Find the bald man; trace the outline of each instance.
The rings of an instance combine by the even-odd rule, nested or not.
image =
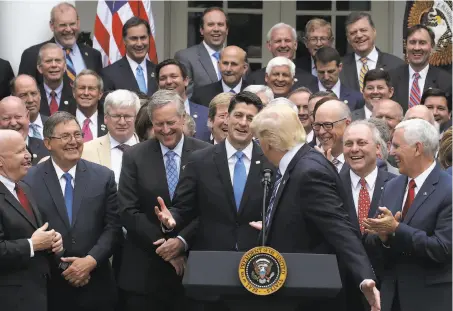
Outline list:
[[[379,105],[374,105],[372,113],[372,117],[384,120],[389,127],[392,134],[395,128],[402,120],[404,116],[403,112],[403,108],[396,102],[392,100],[388,99],[381,99]]]
[[[426,106],[422,105],[417,105],[413,107],[409,109],[408,109],[405,115],[404,120],[417,119],[422,119],[426,121],[435,126],[437,124],[432,113]]]
[[[196,103],[208,107],[211,100],[217,95],[223,92],[230,92],[236,94],[243,90],[248,84],[243,79],[243,77],[248,70],[247,55],[244,50],[237,46],[228,46],[221,51],[219,62],[219,69],[221,73],[222,79],[217,82],[193,89],[194,91],[191,100]]]
[[[42,140],[29,136],[29,112],[26,107],[26,106],[19,97],[9,96],[0,101],[0,129],[8,129],[17,131],[22,137],[26,144],[28,151],[32,156],[32,164],[35,165],[44,157],[49,155],[48,149],[47,151]]]

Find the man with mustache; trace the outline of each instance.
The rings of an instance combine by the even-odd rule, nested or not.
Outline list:
[[[76,75],[84,69],[90,69],[100,73],[102,68],[102,62],[100,52],[84,44],[78,44],[77,41],[80,31],[80,22],[78,14],[74,5],[66,2],[62,2],[51,9],[51,19],[49,23],[50,28],[54,35],[51,40],[27,48],[22,54],[21,60],[19,68],[19,73],[28,74],[35,78],[39,85],[42,83],[43,79],[41,74],[36,67],[38,57],[38,53],[41,47],[47,43],[55,43],[64,52],[66,60],[67,66],[65,77],[65,81],[69,83],[73,82]]]
[[[375,46],[376,32],[375,26],[370,14],[365,12],[354,12],[348,15],[345,24],[347,39],[354,51],[348,54],[343,57],[343,69],[339,77],[346,86],[357,91],[362,91],[363,87],[363,80],[364,76],[369,70],[376,69],[383,69],[388,71],[404,64],[404,61],[393,55],[381,51]]]
[[[429,65],[429,60],[435,46],[435,34],[431,29],[424,25],[418,24],[408,29],[406,54],[408,63],[401,66],[390,71],[392,82],[395,89],[395,93],[392,98],[400,104],[405,112],[412,107],[420,104],[423,92],[431,88],[437,88],[443,91],[451,94],[452,90],[452,75],[441,69]]]

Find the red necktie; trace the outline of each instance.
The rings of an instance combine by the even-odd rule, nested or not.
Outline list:
[[[365,179],[361,178],[360,180],[361,188],[359,193],[358,208],[358,219],[360,227],[360,229],[363,235],[364,229],[363,222],[366,217],[367,219],[370,206],[370,198],[369,193],[366,187],[366,183]]]
[[[16,183],[15,186],[15,190],[20,203],[27,213],[32,219],[34,219],[34,215],[29,202],[27,198],[25,193],[21,187]]]
[[[415,190],[416,184],[413,178],[409,183],[409,187],[405,203],[403,209],[402,214],[403,220],[408,210],[412,204],[415,196]]]
[[[410,94],[409,104],[409,108],[411,108],[415,106],[420,104],[421,97],[420,93],[420,89],[418,83],[419,77],[420,79],[420,74],[418,73],[414,73],[414,78],[411,89]]]
[[[84,142],[92,141],[93,137],[91,130],[89,126],[90,122],[90,119],[86,118],[88,119],[85,119],[83,124],[82,131],[84,135]]]
[[[53,90],[50,94],[51,96],[51,101],[49,106],[50,112],[51,115],[58,111],[58,104],[56,100],[56,94]]]

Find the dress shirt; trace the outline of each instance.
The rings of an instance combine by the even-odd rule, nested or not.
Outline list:
[[[51,99],[51,92],[53,91],[57,94],[55,96],[58,107],[60,106],[61,96],[62,96],[63,82],[61,82],[61,84],[54,90],[51,89],[51,88],[44,83],[43,85],[44,87],[45,93],[46,91],[47,101],[47,102],[50,107]]]
[[[369,70],[376,69],[378,59],[379,55],[377,50],[375,46],[372,51],[366,56],[367,60],[367,65]],[[360,73],[363,65],[362,61],[359,59],[363,58],[357,54],[354,54],[355,56],[357,71],[357,77],[360,77]]]
[[[229,169],[231,181],[232,186],[233,185],[234,175],[234,171],[235,165],[237,161],[236,153],[238,150],[233,147],[229,141],[227,136],[225,140],[226,151],[227,155]],[[248,176],[250,169],[252,154],[253,146],[253,142],[250,142],[248,146],[242,150],[243,154],[242,160],[245,166],[247,176]]]
[[[427,178],[434,169],[436,165],[436,161],[432,161],[434,162],[422,173],[415,178],[414,178],[416,185],[414,189],[414,201],[419,191]],[[407,196],[408,191],[409,183],[412,178],[408,178],[407,186],[406,186],[402,204],[401,206],[401,210],[403,210]]]
[[[0,182],[4,184],[4,185],[10,192],[19,203],[20,204],[21,204],[18,198],[17,194],[15,190],[15,183],[6,177],[2,175],[0,175]],[[33,244],[31,238],[27,240],[30,246],[30,256],[31,258],[34,257],[34,253]]]
[[[311,63],[311,74],[317,78],[318,78],[317,73],[317,71],[315,63],[313,57],[310,57]]]
[[[65,173],[54,161],[53,157],[52,159],[52,163],[56,172],[60,185],[63,196],[64,196],[66,184],[66,180],[63,176]],[[71,183],[73,188],[75,187],[75,185],[76,169],[77,165],[76,165],[69,169],[67,173],[69,173],[72,177]]]
[[[338,165],[335,165],[338,173],[340,172],[345,162],[344,154],[343,153],[336,157],[332,157],[335,158],[339,161]]]
[[[372,111],[368,109],[369,108],[365,105],[364,107],[365,117],[366,120],[370,119],[372,115]]]
[[[187,97],[185,101],[184,100],[184,105],[186,114],[191,115],[190,112],[191,112],[190,109],[189,99]]]
[[[213,49],[203,40],[202,42],[207,51],[209,55],[215,71],[217,76],[221,76],[221,73],[219,68],[218,61],[213,55],[215,52],[219,52],[222,50],[216,51]],[[219,60],[220,62],[220,59]]]
[[[338,79],[337,83],[331,88],[331,91],[336,95],[339,100],[340,98],[340,87],[341,83],[339,79]],[[318,79],[318,85],[319,91],[327,91],[325,87],[324,87]]]
[[[127,57],[128,62],[136,80],[137,80],[136,71],[138,66],[140,65],[142,69],[145,81],[146,86],[148,86],[148,78],[147,71],[146,58],[139,64],[135,61],[132,59],[126,54],[126,59]]]
[[[76,42],[71,48],[70,56],[76,72],[76,74],[79,74],[82,70],[86,69],[86,67],[80,50]],[[66,52],[64,47],[56,40],[55,41],[55,42],[58,46],[64,50],[65,58],[66,56]]]
[[[123,151],[117,148],[116,147],[121,144],[117,141],[108,133],[107,135],[109,136],[111,152],[110,153],[111,164],[115,179],[116,184],[119,185],[119,180],[122,164]],[[138,140],[134,134],[131,138],[124,143],[125,144],[132,146],[138,143]]]
[[[89,127],[92,134],[93,138],[94,139],[98,137],[98,112],[96,109],[96,112],[89,118],[90,120]],[[88,118],[83,114],[82,110],[81,112],[77,107],[76,114],[76,118],[79,123],[80,127],[83,128],[84,120]]]
[[[313,140],[314,136],[314,132],[312,129],[310,132],[306,134],[306,142],[309,143]]]
[[[42,119],[40,113],[38,113],[38,115],[35,121],[34,122],[30,122],[30,124],[32,124],[36,125],[37,129],[40,134],[42,138],[44,138],[43,133],[43,126]],[[33,130],[30,125],[29,130],[29,134],[27,135],[33,137]]]
[[[350,171],[351,186],[353,198],[356,213],[358,216],[358,210],[359,196],[361,188],[361,184],[360,183],[361,177],[354,173],[352,169]],[[373,171],[364,178],[366,182],[366,188],[368,192],[370,200],[370,204],[373,196],[376,181],[378,173],[378,170],[376,166]]]
[[[423,94],[424,88],[424,86],[426,81],[427,75],[429,68],[429,63],[425,68],[418,72],[420,76],[418,80],[418,84],[420,91],[420,99]],[[408,95],[409,93],[408,100],[408,104],[410,101],[410,95],[414,78],[414,74],[416,71],[412,68],[410,64],[409,65],[409,80]]]
[[[224,83],[223,79],[221,80],[223,91],[224,92],[228,93],[229,92],[232,90],[237,94],[241,92],[242,81],[242,77],[241,79],[237,85],[233,88],[230,87]]]

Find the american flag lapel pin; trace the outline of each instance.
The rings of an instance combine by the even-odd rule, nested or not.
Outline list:
[[[260,161],[259,160],[254,163],[256,164],[260,164]]]
[[[64,105],[68,105],[68,101],[64,101]]]
[[[86,55],[84,56],[88,56],[88,52],[83,53]]]

